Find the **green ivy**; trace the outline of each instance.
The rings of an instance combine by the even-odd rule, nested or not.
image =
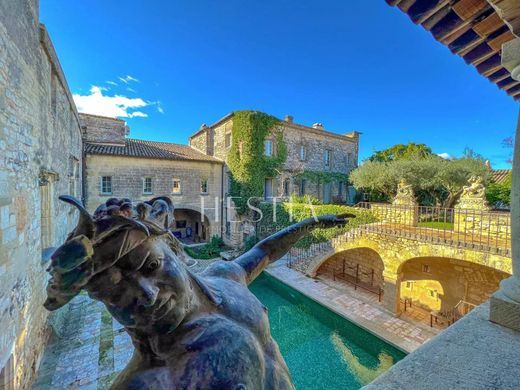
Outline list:
[[[252,197],[261,197],[264,190],[264,181],[266,177],[276,177],[287,157],[287,149],[283,139],[283,134],[279,126],[280,122],[277,118],[261,112],[253,111],[238,111],[233,114],[232,139],[233,140],[227,162],[231,173],[231,186],[229,196],[235,197],[234,201],[238,214],[245,214],[248,209],[247,200]],[[273,135],[274,155],[269,157],[264,155],[264,140],[268,135]]]

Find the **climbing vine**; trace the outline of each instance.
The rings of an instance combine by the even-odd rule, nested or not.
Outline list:
[[[243,214],[248,210],[247,202],[249,198],[262,196],[264,188],[264,181],[266,177],[277,177],[287,156],[287,148],[284,142],[282,132],[278,125],[280,121],[276,118],[267,114],[255,111],[238,111],[233,114],[232,138],[233,142],[228,157],[228,165],[231,172],[231,186],[229,196],[237,197],[233,199],[238,213]],[[272,156],[264,156],[264,141],[271,134],[275,151]]]

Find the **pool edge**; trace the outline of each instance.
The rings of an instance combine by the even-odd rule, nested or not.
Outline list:
[[[274,273],[268,268],[263,271],[278,281],[294,289],[306,297],[318,304],[323,306],[348,321],[363,329],[374,336],[382,340],[402,352],[408,355],[421,345],[411,348],[405,345],[398,340],[392,340],[390,335],[382,335],[374,330],[369,328],[366,324],[362,323],[358,318],[349,317],[348,315],[337,310],[330,304],[310,295],[305,291],[274,274]],[[426,344],[429,340],[422,344],[422,345]],[[404,343],[408,343],[405,340]]]

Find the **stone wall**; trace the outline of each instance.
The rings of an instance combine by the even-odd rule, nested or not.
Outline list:
[[[375,251],[367,248],[360,248],[338,253],[330,257],[327,261],[323,263],[317,271],[317,276],[324,276],[328,278],[333,278],[334,272],[344,272],[350,275],[356,275],[356,268],[359,267],[357,272],[359,281],[366,284],[383,288],[384,284],[383,272],[384,266],[382,259]]]
[[[89,115],[79,114],[81,120],[84,142],[101,143],[125,144],[125,137],[129,131],[126,123],[122,120],[87,114]]]
[[[509,276],[508,274],[491,268],[454,259],[442,258],[422,257],[424,258],[413,259],[407,262],[402,266],[400,274],[401,286],[400,285],[401,297],[411,298],[413,303],[429,310],[440,310],[451,309],[461,300],[474,304],[479,305],[488,299],[499,288],[499,282]]]
[[[497,240],[501,240],[511,242],[511,216],[509,212],[498,212],[478,210],[471,210],[456,208],[454,216],[454,231],[459,232],[474,237],[485,237],[484,242],[488,241],[493,242]]]
[[[192,148],[196,149],[205,154],[210,154],[208,153],[207,142],[207,132],[205,131],[201,131],[201,132],[189,138],[189,146],[194,147]]]
[[[379,221],[385,224],[401,224],[411,226],[417,226],[418,220],[418,206],[393,205],[380,203],[371,203],[370,208],[371,212],[379,219]]]
[[[57,195],[71,193],[81,197],[81,135],[78,116],[55,52],[45,29],[38,24],[38,1],[0,1],[0,388],[11,389],[29,388],[48,334],[46,322],[47,314],[42,305],[45,298],[46,272],[49,247],[58,246],[76,224],[76,215],[70,207],[57,200]]]
[[[97,155],[86,155],[86,204],[89,211],[93,212],[99,204],[103,203],[111,197],[128,197],[134,201],[147,200],[157,196],[165,195],[170,196],[176,208],[194,210],[200,212],[202,208],[210,223],[211,231],[210,235],[219,234],[221,215],[220,205],[222,165],[218,163],[191,161],[180,161]],[[112,194],[101,195],[101,176],[112,176]],[[145,177],[152,177],[152,194],[143,194],[143,181]],[[200,193],[200,182],[202,178],[208,179],[208,191],[205,195]],[[180,179],[181,187],[181,193],[173,193],[173,179]],[[214,199],[218,197],[217,204]]]
[[[410,238],[365,231],[361,229],[356,229],[346,234],[345,240],[340,240],[338,244],[335,244],[332,251],[323,256],[313,254],[302,271],[313,278],[322,265],[327,262],[329,258],[337,253],[341,253],[362,248],[370,249],[379,255],[384,265],[383,275],[384,279],[384,297],[383,304],[389,311],[398,313],[402,309],[399,304],[400,290],[403,274],[402,269],[408,260],[419,258],[438,258],[441,262],[460,261],[466,268],[477,269],[483,268],[497,271],[496,275],[510,275],[512,271],[512,262],[511,257],[488,251],[483,251],[440,243],[431,243]],[[487,288],[488,282],[478,273],[474,273],[475,280],[480,280],[483,284],[482,291],[486,294],[491,290]],[[476,298],[477,283],[475,283],[475,290],[468,290],[467,296]],[[489,279],[489,286],[495,283],[494,279]]]

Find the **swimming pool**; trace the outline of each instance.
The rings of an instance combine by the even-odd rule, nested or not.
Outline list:
[[[269,317],[272,335],[277,342],[290,370],[296,390],[347,389],[357,389],[369,383],[406,355],[404,353],[368,332],[334,313],[272,277],[263,273],[250,285],[250,289],[267,308]]]

